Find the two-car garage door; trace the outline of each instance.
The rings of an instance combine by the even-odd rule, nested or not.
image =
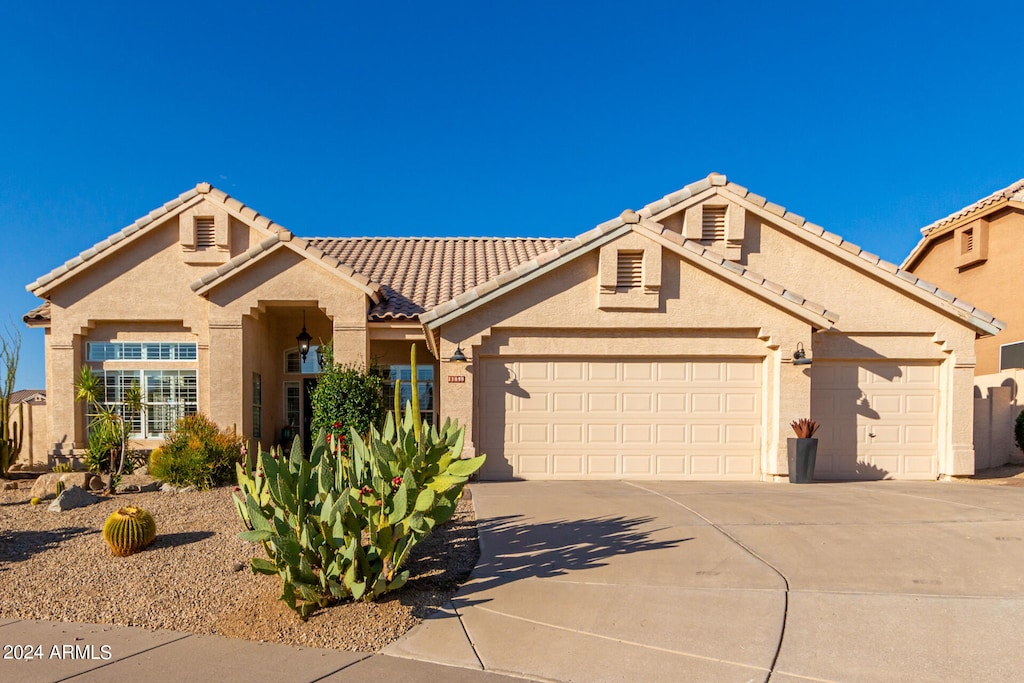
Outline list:
[[[480,446],[490,456],[483,476],[490,478],[520,477],[529,479],[630,478],[759,479],[761,444],[762,363],[757,359],[633,359],[629,358],[536,360],[524,359],[486,359],[480,366]]]

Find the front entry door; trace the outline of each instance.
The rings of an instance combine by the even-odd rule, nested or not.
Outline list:
[[[312,440],[311,425],[313,417],[312,398],[312,394],[316,387],[319,379],[315,377],[308,377],[303,379],[302,389],[303,415],[303,429],[302,433],[303,445],[307,458],[312,450]]]

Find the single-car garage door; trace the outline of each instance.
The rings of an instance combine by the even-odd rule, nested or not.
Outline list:
[[[483,359],[479,379],[481,449],[490,456],[482,476],[489,479],[674,478],[755,480],[760,478],[761,361],[752,359],[671,359],[659,360],[618,358],[594,360]]]
[[[939,387],[939,365],[903,363],[893,361],[829,362],[816,360],[812,367],[811,416],[821,423],[815,475],[819,479],[933,479],[937,474]]]

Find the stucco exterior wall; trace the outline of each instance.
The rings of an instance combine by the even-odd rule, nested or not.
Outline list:
[[[987,375],[999,372],[999,350],[1001,345],[1024,340],[1024,300],[1017,296],[1007,296],[1011,292],[1019,291],[1021,266],[1024,261],[1024,212],[1015,209],[1001,211],[988,217],[988,248],[986,261],[960,270],[956,266],[958,251],[954,238],[954,223],[944,234],[937,236],[907,268],[912,273],[946,290],[963,297],[1006,323],[1006,328],[997,336],[978,339],[976,351],[978,360],[976,370],[977,375]]]
[[[481,425],[473,416],[479,414],[479,392],[474,390],[474,371],[484,359],[497,356],[568,357],[599,358],[605,355],[643,358],[697,356],[759,359],[763,365],[762,456],[761,471],[772,477],[786,474],[785,440],[791,420],[810,415],[810,375],[791,362],[791,351],[799,341],[810,349],[813,340],[810,324],[714,275],[680,260],[678,255],[663,249],[659,308],[644,310],[611,310],[599,308],[599,251],[594,250],[486,305],[469,312],[440,328],[442,360],[450,357],[459,342],[473,362],[465,366],[442,361],[441,375],[464,376],[465,382],[438,384],[444,412],[467,424],[467,451],[475,454]]]

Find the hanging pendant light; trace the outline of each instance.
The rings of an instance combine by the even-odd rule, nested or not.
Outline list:
[[[296,339],[303,363],[305,362],[310,349],[310,345],[312,338],[306,330],[306,324],[305,311],[303,311],[303,322],[302,331],[297,335]]]

